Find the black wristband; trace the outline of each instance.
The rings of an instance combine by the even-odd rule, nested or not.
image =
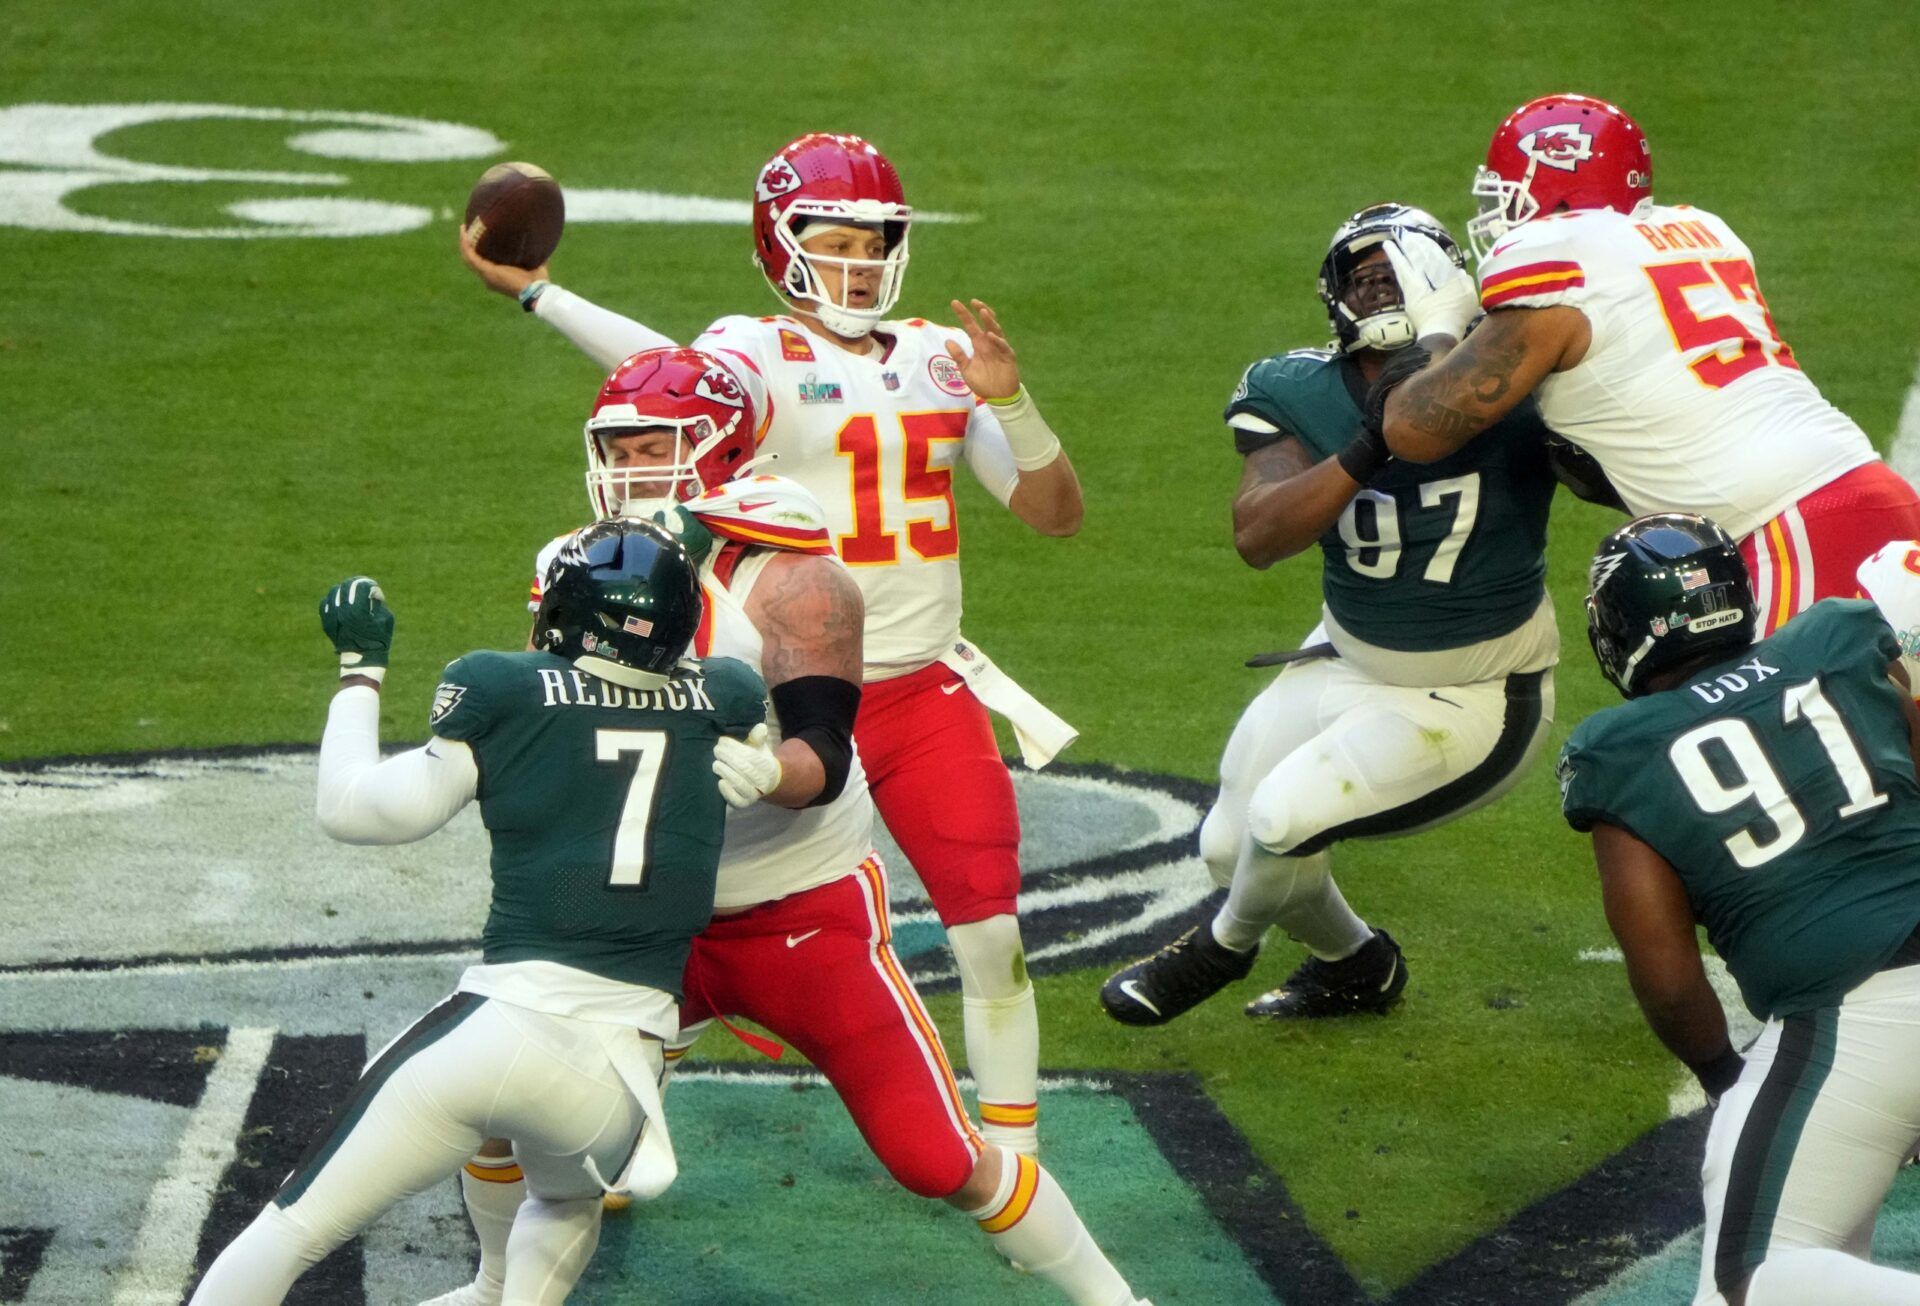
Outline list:
[[[1708,1062],[1698,1065],[1690,1065],[1689,1069],[1697,1076],[1711,1104],[1717,1104],[1721,1096],[1738,1081],[1745,1064],[1743,1057],[1729,1045],[1723,1052]]]
[[[825,773],[823,788],[806,806],[822,806],[835,800],[844,790],[852,762],[852,732],[861,694],[860,685],[835,676],[814,675],[800,677],[772,687],[770,695],[780,723],[782,739],[801,739],[818,755]]]
[[[1392,352],[1368,392],[1364,413],[1364,429],[1384,446],[1384,408],[1393,389],[1427,366],[1432,360],[1432,353],[1417,342]]]
[[[1391,455],[1381,440],[1371,432],[1364,430],[1337,453],[1335,457],[1342,469],[1354,480],[1364,485],[1382,467],[1390,460]]]

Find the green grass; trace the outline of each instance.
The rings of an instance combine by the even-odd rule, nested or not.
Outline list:
[[[1462,221],[1468,176],[1500,114],[1529,95],[1571,87],[1619,99],[1652,137],[1658,194],[1721,211],[1751,243],[1778,323],[1811,376],[1879,439],[1891,432],[1920,340],[1920,246],[1907,196],[1920,154],[1907,125],[1916,11],[1864,3],[1681,11],[1644,2],[1601,10],[1387,3],[1349,11],[1269,5],[990,3],[842,15],[770,5],[524,5],[495,15],[448,3],[73,5],[15,0],[0,53],[3,102],[184,100],[417,115],[483,126],[572,184],[739,197],[771,148],[810,126],[862,131],[892,153],[916,204],[982,219],[919,230],[903,310],[943,316],[949,293],[995,303],[1087,488],[1086,530],[1071,542],[1035,539],[970,488],[964,497],[969,633],[1084,733],[1072,756],[1204,778],[1258,678],[1239,662],[1312,626],[1317,563],[1252,573],[1231,552],[1225,505],[1239,473],[1217,413],[1246,361],[1325,336],[1312,278],[1326,234],[1353,207],[1393,195]],[[516,645],[531,551],[582,515],[577,427],[598,377],[564,341],[479,289],[453,256],[450,220],[407,235],[351,240],[178,241],[0,230],[10,288],[0,299],[0,758],[318,737],[330,672],[313,605],[342,574],[379,575],[400,617],[388,736],[419,738],[436,668],[471,647]],[[1091,971],[1045,984],[1046,1060],[1056,1066],[1194,1067],[1328,1238],[1371,1284],[1397,1284],[1660,1119],[1673,1069],[1638,1025],[1619,970],[1572,960],[1605,938],[1583,845],[1559,824],[1544,768],[1497,808],[1412,843],[1344,849],[1338,871],[1356,908],[1397,930],[1416,976],[1407,1007],[1391,1020],[1302,1030],[1250,1029],[1225,1000],[1152,1037],[1122,1033],[1095,1014]],[[722,312],[769,306],[738,227],[577,227],[554,265],[564,284],[685,337]],[[218,167],[340,170],[354,179],[341,193],[454,210],[484,163],[341,164],[288,153],[275,123],[189,123],[133,128],[107,143],[128,157]],[[1577,634],[1579,574],[1606,515],[1568,501],[1555,510],[1551,571],[1567,643],[1555,737],[1608,698]],[[291,195],[290,187],[105,187],[74,202],[100,215],[198,224],[234,198]],[[1295,960],[1283,946],[1256,973],[1274,983]]]

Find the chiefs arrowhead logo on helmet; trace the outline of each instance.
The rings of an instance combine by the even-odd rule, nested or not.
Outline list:
[[[746,404],[745,392],[737,378],[725,367],[716,365],[704,372],[696,383],[695,392],[699,396],[737,408],[744,408]]]
[[[798,174],[783,157],[774,157],[763,170],[756,184],[756,197],[759,201],[767,202],[800,188],[801,180]]]
[[[1527,134],[1517,142],[1517,148],[1529,157],[1546,166],[1569,172],[1576,170],[1579,164],[1593,158],[1593,136],[1576,124],[1567,123],[1547,126]]]

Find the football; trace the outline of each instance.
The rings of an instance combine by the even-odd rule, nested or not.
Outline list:
[[[545,170],[526,162],[505,162],[488,169],[472,189],[465,210],[465,227],[479,254],[485,259],[525,269],[538,268],[550,259],[559,242],[566,218],[562,189]]]

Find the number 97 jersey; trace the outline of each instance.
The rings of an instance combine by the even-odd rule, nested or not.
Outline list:
[[[1739,540],[1812,491],[1877,456],[1861,429],[1819,394],[1781,337],[1759,288],[1751,252],[1719,217],[1700,209],[1647,204],[1630,214],[1585,209],[1526,222],[1499,241],[1479,267],[1481,303],[1490,313],[1505,308],[1576,307],[1591,324],[1592,342],[1578,365],[1543,378],[1535,393],[1546,424],[1596,457],[1633,514],[1680,510],[1708,516]]]
[[[960,530],[952,487],[953,470],[963,457],[977,479],[1004,504],[1012,494],[1018,475],[1000,425],[972,393],[944,346],[949,338],[965,342],[963,333],[918,319],[884,323],[875,329],[884,351],[860,356],[841,349],[794,318],[733,316],[716,321],[693,345],[724,359],[764,388],[771,414],[759,452],[778,456],[766,470],[801,483],[823,506],[834,546],[864,595],[866,680],[882,679],[918,670],[949,651],[959,636],[961,611]]]
[[[1577,727],[1561,755],[1560,776],[1565,817],[1578,830],[1605,823],[1630,832],[1665,858],[1680,877],[1695,915],[1738,982],[1749,1009],[1763,1020],[1830,1005],[1884,964],[1920,921],[1920,797],[1900,689],[1887,674],[1900,649],[1886,621],[1871,602],[1835,599],[1820,602],[1760,643],[1698,671],[1684,684],[1600,712]]]

